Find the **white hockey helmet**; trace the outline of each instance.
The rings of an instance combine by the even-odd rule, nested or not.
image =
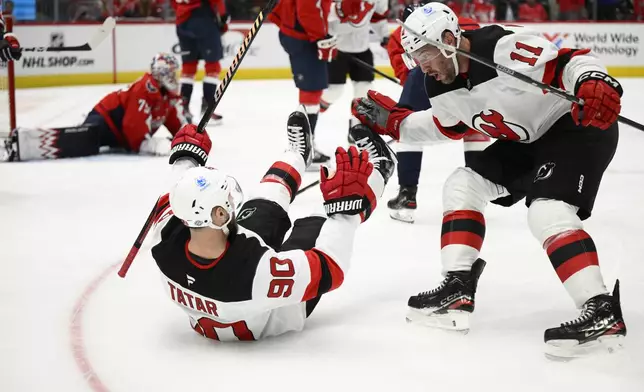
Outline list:
[[[456,47],[459,46],[461,39],[461,31],[457,16],[449,7],[442,3],[434,2],[430,2],[412,12],[406,20],[405,23],[410,29],[432,41],[442,42],[443,33],[447,31],[451,32],[456,39]],[[403,28],[401,36],[401,42],[406,53],[411,54],[429,44],[416,37]],[[447,58],[452,58],[457,74],[458,72],[458,64],[456,58],[456,52],[449,51],[449,53],[443,49],[439,51]]]
[[[175,216],[183,221],[186,226],[193,228],[208,227],[223,230],[227,233],[227,226],[233,218],[235,211],[240,207],[243,200],[243,193],[237,181],[232,177],[217,169],[209,167],[195,167],[186,171],[182,177],[171,190],[169,198],[170,206]],[[228,213],[229,219],[219,227],[212,222],[211,214],[214,207],[221,207]]]
[[[150,72],[153,78],[169,91],[176,92],[178,91],[179,85],[177,75],[180,68],[180,65],[177,59],[172,54],[162,52],[154,56],[151,62],[150,68]]]

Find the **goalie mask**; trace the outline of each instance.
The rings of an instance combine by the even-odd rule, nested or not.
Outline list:
[[[185,225],[191,228],[200,228],[207,227],[224,231],[225,235],[230,233],[229,224],[233,223],[235,212],[241,205],[243,201],[243,193],[237,181],[232,177],[227,175],[220,170],[209,167],[196,167],[188,170],[172,189],[169,197],[170,205],[175,216],[183,221]],[[228,213],[228,220],[217,227],[212,220],[212,214],[215,207],[221,207]]]
[[[153,78],[160,83],[160,85],[169,91],[174,92],[178,92],[179,86],[177,75],[180,65],[178,61],[173,55],[166,53],[158,53],[152,60],[150,68],[150,72]]]
[[[447,31],[451,32],[456,39],[456,47],[460,46],[461,38],[461,31],[456,14],[448,7],[442,3],[432,2],[414,10],[404,23],[415,32],[431,41],[443,42],[443,34]],[[452,61],[454,65],[456,74],[460,73],[455,52],[443,49],[439,49],[414,36],[404,28],[402,28],[401,42],[405,51],[409,54],[418,62],[419,58],[427,60],[441,54]]]

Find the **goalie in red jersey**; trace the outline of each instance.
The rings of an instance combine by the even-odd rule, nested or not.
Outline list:
[[[180,65],[174,56],[161,52],[153,58],[150,71],[125,88],[109,93],[94,107],[81,126],[57,128],[19,128],[13,131],[5,146],[9,161],[21,161],[89,156],[98,154],[101,150],[129,152],[156,155],[165,155],[170,153],[170,140],[166,138],[152,138],[154,134],[163,124],[173,136],[187,122],[182,113],[181,98],[177,92],[178,88],[177,73]]]

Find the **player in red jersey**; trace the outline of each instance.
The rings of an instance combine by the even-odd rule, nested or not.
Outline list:
[[[99,154],[101,148],[122,151],[156,155],[164,155],[170,153],[170,140],[166,138],[153,138],[152,136],[163,124],[173,136],[187,122],[182,113],[181,98],[177,92],[178,88],[177,73],[180,65],[174,56],[161,52],[153,58],[150,71],[126,88],[110,93],[94,106],[82,125],[70,127],[45,129],[41,128],[19,128],[12,132],[11,137],[6,147],[9,159],[19,161],[87,156]]]
[[[224,0],[172,0],[172,5],[176,14],[176,31],[182,56],[181,90],[186,118],[192,123],[192,117],[189,106],[193,90],[193,86],[199,60],[205,60],[205,74],[203,80],[203,97],[201,107],[202,115],[208,105],[213,103],[216,90],[220,82],[219,77],[221,70],[220,61],[223,57],[223,49],[221,37],[228,29],[229,15],[227,14]],[[211,119],[216,123],[220,123],[224,117],[213,113]]]
[[[333,60],[337,55],[337,39],[329,34],[328,27],[328,19],[332,0],[281,0],[269,16],[269,20],[276,24],[280,28],[279,35],[280,43],[288,54],[295,84],[299,90],[299,103],[304,106],[313,132],[315,131],[320,109],[320,103],[323,92],[329,85],[327,63]],[[314,153],[313,162],[318,164],[330,161],[329,157],[317,151],[314,146]]]

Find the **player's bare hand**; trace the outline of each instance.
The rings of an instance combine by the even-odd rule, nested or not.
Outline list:
[[[575,90],[575,95],[584,101],[581,118],[579,104],[573,103],[571,113],[576,124],[580,123],[584,126],[592,126],[605,130],[616,121],[621,109],[621,96],[623,92],[622,88],[618,81],[605,73],[597,71],[587,71],[580,76],[577,82]]]

